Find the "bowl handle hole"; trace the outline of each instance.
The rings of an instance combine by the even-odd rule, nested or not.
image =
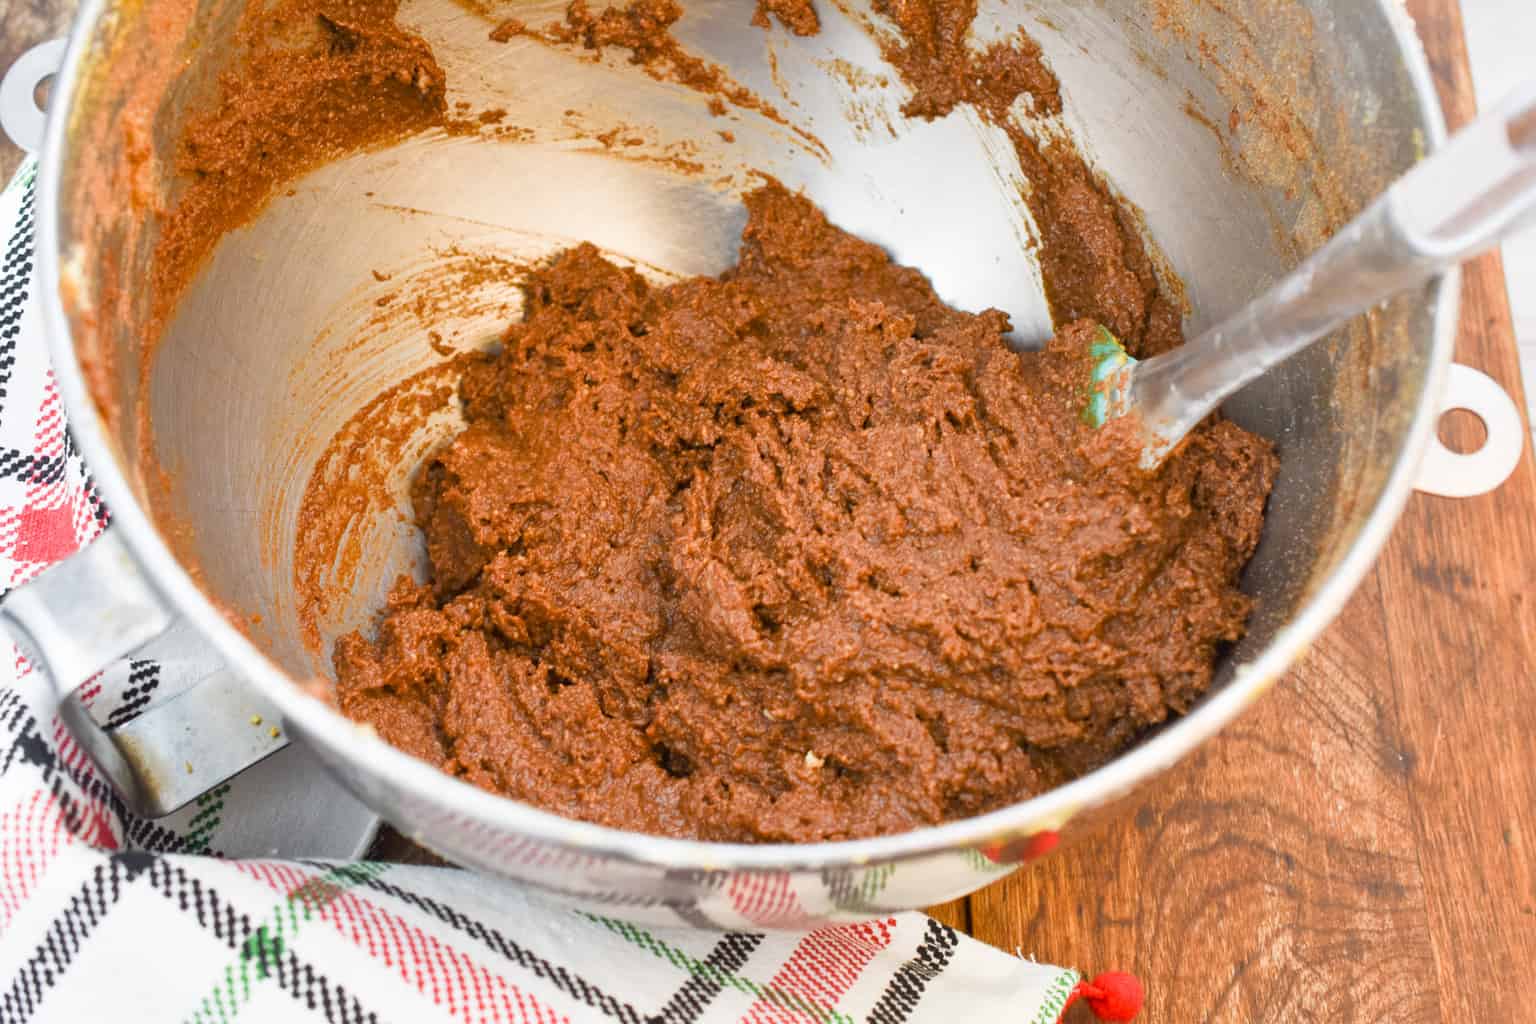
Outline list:
[[[1440,418],[1437,425],[1437,433],[1441,443],[1453,452],[1464,455],[1472,454],[1482,449],[1487,442],[1488,432],[1486,422],[1472,410],[1457,408],[1446,411]]]
[[[1414,485],[1419,491],[1447,498],[1473,497],[1497,489],[1518,467],[1525,444],[1527,428],[1517,406],[1500,385],[1485,373],[1461,364],[1450,365],[1434,431],[1430,438]]]

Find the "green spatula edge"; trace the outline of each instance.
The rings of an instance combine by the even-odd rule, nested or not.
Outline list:
[[[1092,365],[1089,393],[1081,415],[1085,424],[1096,428],[1102,426],[1107,420],[1125,414],[1129,398],[1124,389],[1128,379],[1127,371],[1137,363],[1106,328],[1099,326],[1094,341],[1090,344],[1089,353]]]

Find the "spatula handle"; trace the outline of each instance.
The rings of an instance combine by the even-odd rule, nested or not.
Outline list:
[[[1517,87],[1507,98],[1456,134],[1449,143],[1404,176],[1385,194],[1408,245],[1423,259],[1443,268],[1479,253],[1525,225],[1536,210],[1536,78]]]
[[[1233,316],[1174,351],[1144,361],[1135,367],[1129,392],[1130,406],[1139,411],[1148,436],[1142,464],[1155,467],[1182,437],[1236,391],[1352,317],[1491,246],[1536,220],[1536,81],[1532,79],[1410,171],[1285,278]]]

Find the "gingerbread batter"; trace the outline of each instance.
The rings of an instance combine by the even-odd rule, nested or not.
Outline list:
[[[672,81],[710,97],[709,109],[714,116],[726,114],[727,104],[756,112],[790,129],[815,151],[825,150],[819,139],[802,127],[791,123],[773,105],[731,77],[724,68],[693,53],[672,34],[672,28],[685,13],[678,0],[631,0],[622,6],[614,5],[595,13],[585,0],[570,0],[561,19],[536,29],[518,18],[504,20],[489,33],[490,40],[504,43],[521,36],[551,45],[601,53],[612,48],[629,51],[629,61],[657,80]],[[769,10],[801,35],[819,31],[819,21],[804,0],[765,0],[752,17],[755,24],[764,24]]]
[[[770,15],[775,18],[793,33],[802,36],[813,36],[820,32],[820,20],[810,0],[758,0],[751,23],[761,28],[770,28]]]
[[[482,787],[570,816],[633,830],[717,840],[810,841],[889,833],[994,809],[1056,785],[1108,759],[1149,726],[1187,708],[1208,685],[1218,647],[1239,637],[1250,607],[1235,581],[1257,542],[1276,460],[1268,443],[1224,421],[1207,422],[1155,475],[1140,472],[1131,423],[1094,431],[1081,423],[1088,321],[1068,323],[1046,354],[1019,355],[1005,345],[1003,313],[965,314],[943,306],[922,275],[835,228],[807,201],[771,184],[751,194],[738,266],[719,277],[657,288],[580,245],[528,281],[526,320],[508,329],[501,352],[474,360],[460,382],[469,428],[420,471],[413,499],[432,562],[433,582],[397,586],[373,641],[354,634],[336,644],[340,706],[394,744]]]

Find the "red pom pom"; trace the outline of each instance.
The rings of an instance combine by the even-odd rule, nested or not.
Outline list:
[[[1049,854],[1058,847],[1060,840],[1059,832],[1051,831],[1045,831],[1034,835],[1030,837],[1023,851],[1023,858],[1025,862],[1031,861]]]
[[[1001,865],[1012,865],[1026,863],[1042,857],[1056,849],[1060,841],[1060,835],[1052,830],[1001,842],[988,844],[980,848],[980,853],[993,863]]]
[[[1118,972],[1106,972],[1098,975],[1089,982],[1080,983],[1081,994],[1098,1020],[1109,1022],[1128,1022],[1137,1016],[1144,1003],[1145,993],[1141,983],[1134,975]]]

